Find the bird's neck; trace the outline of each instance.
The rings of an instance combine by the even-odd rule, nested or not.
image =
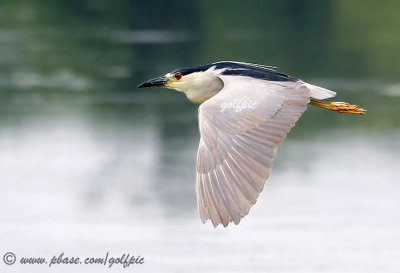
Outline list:
[[[218,89],[197,90],[189,90],[185,92],[184,92],[189,100],[194,103],[199,104],[200,104],[209,99],[218,93],[222,88],[218,88]]]
[[[200,104],[209,99],[218,93],[224,86],[224,85],[221,79],[217,76],[213,76],[212,80],[208,79],[200,80],[197,81],[197,84],[195,84],[183,91],[186,95],[188,99],[194,103]]]

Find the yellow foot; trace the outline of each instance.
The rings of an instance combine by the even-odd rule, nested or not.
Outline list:
[[[319,102],[311,99],[310,104],[318,107],[341,113],[356,114],[364,115],[366,111],[365,109],[361,108],[360,108],[356,105],[350,105],[349,103],[343,102],[333,102],[327,103]]]
[[[349,103],[343,102],[330,102],[332,103],[328,103],[329,107],[328,109],[332,111],[336,111],[342,113],[357,114],[361,114],[361,115],[365,114],[366,110],[362,108],[360,108],[356,105],[350,105]]]

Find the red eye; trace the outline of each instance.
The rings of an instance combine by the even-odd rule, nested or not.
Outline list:
[[[182,78],[182,74],[178,72],[179,73],[175,73],[174,75],[175,79],[180,80]]]

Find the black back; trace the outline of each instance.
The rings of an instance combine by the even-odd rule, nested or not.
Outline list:
[[[290,81],[294,82],[299,81],[296,79],[281,73],[276,72],[272,67],[254,64],[241,63],[233,62],[217,62],[211,64],[193,67],[187,68],[178,69],[172,72],[173,73],[179,72],[183,75],[190,74],[194,72],[200,72],[208,70],[210,67],[214,66],[218,69],[226,68],[227,69],[220,74],[222,75],[235,75],[246,76],[259,79],[270,81]]]

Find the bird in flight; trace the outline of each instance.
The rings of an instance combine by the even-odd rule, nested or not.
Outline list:
[[[197,156],[197,167],[196,186],[198,210],[203,223],[210,219],[214,227],[221,224],[225,227],[231,222],[239,224],[240,220],[249,213],[250,208],[254,205],[270,174],[276,153],[276,149],[306,109],[308,104],[336,112],[363,115],[366,110],[344,102],[323,102],[317,101],[334,97],[336,93],[275,71],[275,67],[241,62],[223,61],[200,66],[178,69],[160,77],[142,83],[137,87],[165,87],[184,93],[190,101],[200,104],[198,112],[200,139]]]

